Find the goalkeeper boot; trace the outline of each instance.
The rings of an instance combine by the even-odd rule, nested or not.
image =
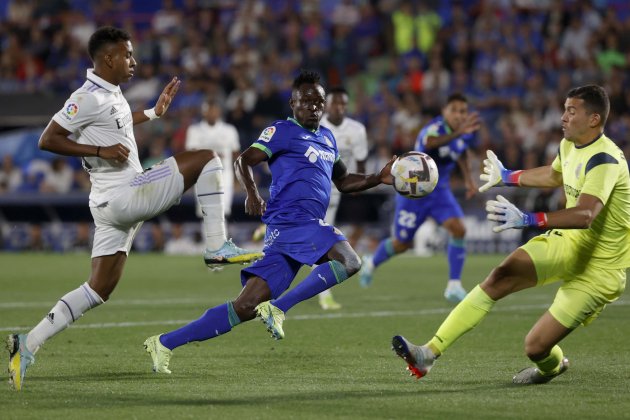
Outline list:
[[[360,286],[366,288],[370,286],[373,280],[373,276],[374,266],[372,256],[364,255],[362,258],[362,265],[359,273],[360,279]]]
[[[549,382],[549,381],[567,371],[569,366],[569,362],[567,358],[563,358],[561,361],[559,370],[555,373],[551,374],[544,374],[536,367],[529,367],[522,370],[516,374],[513,378],[513,383],[518,384],[543,384]]]
[[[6,340],[6,347],[9,352],[9,365],[8,369],[9,377],[9,383],[15,390],[20,391],[23,384],[27,368],[35,362],[34,356],[26,347],[27,334],[10,334]]]
[[[269,331],[274,339],[279,340],[284,338],[284,332],[282,328],[283,321],[286,319],[283,311],[275,306],[274,307],[269,300],[256,306],[255,310],[257,315],[266,326],[268,333]]]
[[[341,309],[341,305],[335,300],[330,290],[323,292],[319,294],[319,303],[320,307],[324,310],[336,310]]]
[[[245,264],[253,262],[263,257],[265,255],[261,252],[243,249],[235,245],[231,239],[225,241],[221,248],[213,251],[206,249],[203,254],[204,260],[206,264],[209,268],[217,268],[224,265],[238,263]]]
[[[172,352],[160,342],[159,337],[162,335],[157,335],[149,337],[145,340],[144,345],[145,351],[151,356],[153,365],[152,370],[157,373],[162,373],[171,374],[171,371],[168,369]]]
[[[435,357],[428,347],[415,345],[410,342],[401,336],[394,336],[392,340],[392,350],[408,364],[407,370],[410,371],[410,376],[415,376],[419,379],[425,376],[433,366],[435,359]]]
[[[450,302],[454,303],[458,303],[462,301],[466,297],[467,293],[465,289],[462,286],[460,282],[449,282],[444,292],[444,297]]]

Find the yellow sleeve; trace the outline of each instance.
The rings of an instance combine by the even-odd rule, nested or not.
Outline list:
[[[592,195],[599,198],[605,205],[609,197],[617,182],[621,166],[620,162],[608,153],[603,152],[594,155],[590,158],[586,166],[585,173],[585,181],[581,190],[581,193]]]

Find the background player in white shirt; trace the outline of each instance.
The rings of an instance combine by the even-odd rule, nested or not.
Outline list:
[[[87,49],[95,67],[88,70],[85,84],[75,91],[45,129],[39,141],[39,148],[63,155],[81,157],[92,182],[89,204],[95,223],[94,244],[92,250],[92,271],[88,281],[62,297],[42,321],[27,334],[10,334],[6,340],[10,356],[9,367],[10,381],[15,389],[20,390],[28,366],[34,363],[34,354],[46,340],[60,332],[89,310],[107,301],[119,281],[135,234],[143,222],[165,211],[179,201],[182,193],[196,183],[198,200],[203,211],[206,236],[205,262],[209,265],[252,261],[262,256],[239,248],[226,239],[223,218],[222,164],[216,153],[210,150],[186,151],[157,164],[145,172],[141,166],[132,126],[163,116],[181,84],[175,76],[164,88],[154,108],[144,111],[132,112],[118,85],[130,80],[134,73],[136,66],[129,34],[117,28],[103,26],[90,37]]]
[[[240,144],[238,132],[234,126],[222,120],[222,110],[220,105],[215,99],[209,98],[204,101],[201,108],[203,120],[189,126],[186,133],[186,141],[185,146],[186,150],[191,150],[210,149],[216,152],[219,156],[223,164],[223,186],[225,209],[224,207],[226,217],[230,216],[233,199],[234,185],[234,178],[233,163],[240,153]]]
[[[320,124],[330,129],[335,137],[340,156],[346,165],[350,173],[365,173],[365,164],[368,154],[368,146],[366,128],[362,123],[346,116],[348,101],[348,93],[344,87],[333,87],[328,92],[326,104],[326,113],[322,118]],[[332,188],[329,205],[325,217],[325,222],[331,225],[335,225],[335,220],[341,197],[341,193],[336,188]],[[338,309],[342,306],[335,301],[329,289],[319,294],[319,303],[323,310]],[[361,232],[361,226],[353,225],[353,232]],[[353,235],[356,241],[359,236]],[[351,242],[352,247],[356,245]]]

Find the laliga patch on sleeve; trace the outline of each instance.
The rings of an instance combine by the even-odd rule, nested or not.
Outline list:
[[[64,110],[63,115],[69,120],[71,120],[75,117],[78,112],[79,108],[77,103],[71,102],[69,103],[68,103]]]
[[[259,140],[266,142],[269,142],[275,133],[276,129],[273,125],[269,127],[265,128],[259,137],[258,141]]]

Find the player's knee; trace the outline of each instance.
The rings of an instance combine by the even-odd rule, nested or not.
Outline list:
[[[341,263],[343,264],[347,274],[349,278],[350,277],[358,272],[361,268],[362,262],[358,255],[354,253],[354,255],[348,257]]]

